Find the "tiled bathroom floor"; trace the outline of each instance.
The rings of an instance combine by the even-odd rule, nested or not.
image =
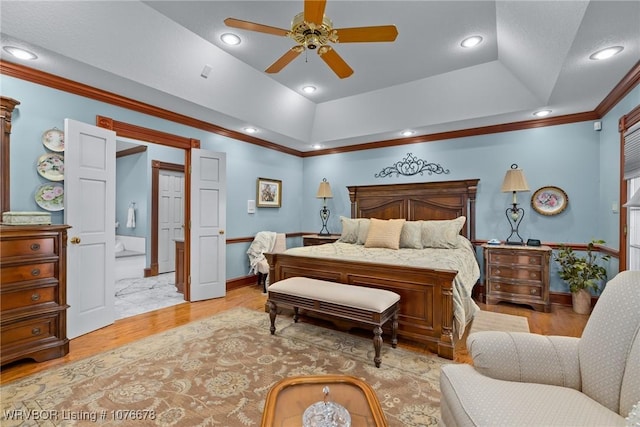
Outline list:
[[[116,296],[115,301],[116,319],[120,319],[185,302],[183,295],[177,292],[175,285],[175,274],[171,272],[152,277],[145,278],[123,279],[116,281],[115,286]]]

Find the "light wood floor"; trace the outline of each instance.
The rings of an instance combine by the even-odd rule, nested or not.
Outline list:
[[[0,384],[4,384],[47,369],[91,356],[96,354],[193,321],[236,307],[243,307],[263,311],[266,298],[258,287],[252,286],[231,290],[224,298],[192,303],[185,303],[117,321],[112,325],[71,340],[69,354],[61,358],[39,363],[28,360],[15,362],[2,367],[0,374]],[[553,306],[551,313],[540,313],[524,306],[503,303],[496,305],[479,304],[482,309],[527,317],[531,332],[549,335],[581,336],[588,316],[573,313],[571,307]],[[471,362],[462,339],[455,348],[455,361],[466,363]],[[399,346],[419,352],[428,353],[421,344],[406,341],[400,338]]]

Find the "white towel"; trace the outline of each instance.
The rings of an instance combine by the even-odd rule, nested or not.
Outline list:
[[[126,227],[129,228],[135,228],[135,210],[133,207],[129,207],[128,210],[127,220],[127,224]]]

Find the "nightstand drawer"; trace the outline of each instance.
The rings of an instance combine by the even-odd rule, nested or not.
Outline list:
[[[538,285],[530,284],[519,283],[517,284],[506,282],[492,280],[489,285],[492,291],[516,295],[526,295],[538,297],[541,297],[542,293],[542,287]]]
[[[488,273],[492,278],[496,277],[514,279],[521,279],[525,280],[538,281],[538,282],[542,280],[542,273],[541,269],[532,269],[513,267],[509,267],[498,265],[489,265],[489,271]]]
[[[1,340],[2,347],[14,345],[25,345],[36,342],[53,338],[58,338],[55,333],[58,331],[59,315],[55,314],[49,316],[30,319],[26,319],[22,321],[2,327]]]
[[[503,264],[520,265],[543,266],[544,258],[543,254],[519,253],[515,253],[504,251],[498,251],[494,252],[491,252],[489,256],[489,264]]]

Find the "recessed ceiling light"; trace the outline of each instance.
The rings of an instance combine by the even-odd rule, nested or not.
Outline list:
[[[539,117],[544,117],[550,114],[551,114],[552,110],[546,109],[542,110],[539,110],[533,113],[534,116]]]
[[[481,36],[475,35],[476,36],[471,36],[465,39],[460,43],[462,47],[469,48],[474,47],[481,43],[483,39]]]
[[[256,128],[252,127],[245,127],[244,130],[245,132],[250,134],[255,133],[258,131]]]
[[[37,58],[37,57],[38,56],[31,52],[24,49],[12,46],[5,46],[3,49],[10,54],[15,57],[19,59],[28,60],[33,60]]]
[[[592,54],[589,58],[592,60],[602,60],[607,59],[621,52],[624,48],[621,46],[613,46],[598,51]]]
[[[323,147],[323,145],[321,144],[314,144],[310,146],[314,149],[322,149]]]
[[[407,137],[412,135],[416,132],[410,130],[406,130],[401,132],[401,135]]]
[[[314,86],[309,85],[302,87],[303,92],[308,93],[312,93],[316,91],[316,87]]]
[[[232,45],[236,45],[240,44],[241,40],[240,37],[234,34],[230,33],[223,33],[220,38],[225,44]]]

